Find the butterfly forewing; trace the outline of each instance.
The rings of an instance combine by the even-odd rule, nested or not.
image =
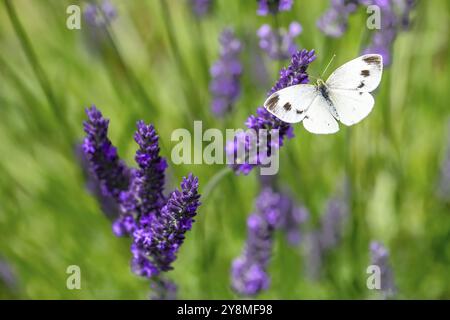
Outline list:
[[[330,92],[330,95],[337,112],[340,121],[345,125],[349,126],[359,122],[367,116],[371,111],[374,105],[374,98],[370,93],[361,91],[349,90],[345,90],[335,89]]]
[[[327,80],[326,83],[327,87],[332,91],[334,89],[353,90],[365,92],[370,92],[377,88],[381,80],[383,65],[382,56],[377,54],[367,54],[346,63],[334,71]]]
[[[315,86],[307,84],[301,84],[288,87],[278,91],[269,96],[263,106],[271,113],[283,121],[289,123],[294,123],[302,121],[306,114],[306,112],[313,102],[314,98],[318,96],[318,92]]]

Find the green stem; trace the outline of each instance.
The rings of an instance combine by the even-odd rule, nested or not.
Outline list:
[[[65,133],[70,137],[73,136],[70,134],[71,128],[67,125],[67,121],[64,114],[64,110],[57,101],[47,76],[40,64],[29,38],[17,15],[15,8],[10,0],[4,0],[7,13],[22,47],[36,77],[46,97],[54,115],[61,123]]]
[[[182,58],[180,54],[180,49],[176,40],[173,21],[168,5],[166,0],[161,0],[160,2],[162,10],[163,20],[166,28],[171,49],[176,64],[179,70],[181,75],[188,78],[187,81],[182,81],[182,85],[184,93],[187,98],[191,98],[195,101],[192,105],[200,118],[204,119],[206,115],[202,106],[200,98],[197,91],[193,88],[195,90],[189,90],[186,85],[189,84],[194,84],[196,81],[189,76],[189,71]],[[187,113],[191,121],[197,118],[192,113],[188,108]]]
[[[124,73],[127,81],[130,88],[141,100],[145,107],[150,107],[156,116],[159,110],[156,107],[154,103],[147,94],[146,92],[132,70],[128,67],[115,41],[112,33],[109,27],[107,27],[106,32],[108,39],[114,54],[120,67]]]
[[[233,170],[227,166],[216,173],[208,182],[205,186],[202,193],[202,201],[204,204],[206,200],[209,196],[213,190],[224,177],[228,174],[232,172],[233,172]]]
[[[281,52],[282,48],[282,36],[280,30],[280,25],[279,21],[278,14],[273,14],[273,25],[274,31],[276,35],[277,45],[277,52]],[[279,59],[278,64],[278,70],[280,71],[283,67],[283,63],[282,59]]]

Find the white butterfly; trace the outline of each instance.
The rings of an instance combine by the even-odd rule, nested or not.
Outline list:
[[[290,123],[296,123],[302,121],[305,129],[312,133],[321,134],[329,134],[337,132],[339,128],[337,120],[348,126],[358,123],[370,113],[374,105],[374,97],[369,93],[377,88],[381,80],[383,65],[382,56],[377,54],[367,54],[348,62],[335,70],[325,82],[319,79],[315,85],[307,84],[301,84],[288,87],[274,93],[265,101],[264,106],[268,111],[283,121]]]

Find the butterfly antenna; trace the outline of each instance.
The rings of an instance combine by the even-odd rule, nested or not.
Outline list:
[[[334,54],[330,60],[326,67],[321,74],[320,77],[321,78],[325,73],[330,65],[331,65],[332,62],[336,56],[336,54]]]

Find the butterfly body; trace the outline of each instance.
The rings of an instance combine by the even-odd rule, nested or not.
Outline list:
[[[317,134],[328,134],[337,132],[339,128],[337,120],[348,126],[355,124],[367,116],[373,108],[374,100],[370,93],[380,84],[382,72],[382,57],[377,54],[366,54],[345,64],[332,73],[325,83],[320,78],[315,85],[309,84],[303,84],[291,86],[278,91],[269,96],[264,105],[268,111],[283,121],[290,123],[302,122],[306,130]]]

